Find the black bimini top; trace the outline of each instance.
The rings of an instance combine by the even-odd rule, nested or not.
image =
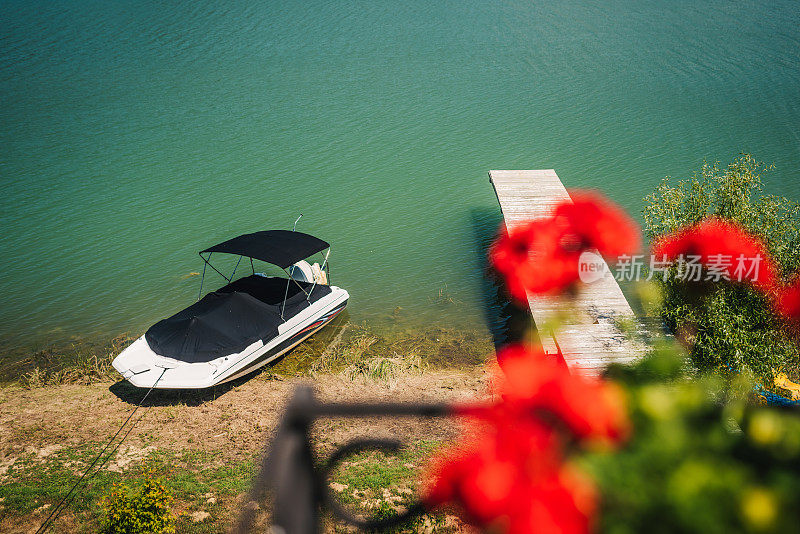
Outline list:
[[[328,243],[311,235],[300,232],[284,230],[267,230],[238,236],[203,250],[200,254],[218,252],[239,255],[265,261],[285,269],[297,262],[330,247]]]
[[[207,362],[229,354],[239,353],[258,340],[262,340],[265,344],[278,335],[278,327],[284,320],[281,316],[282,310],[285,319],[292,317],[322,297],[331,293],[331,287],[317,285],[308,297],[303,290],[307,291],[312,287],[311,283],[303,282],[291,283],[287,289],[287,279],[251,275],[235,281],[207,295],[187,308],[166,319],[158,322],[147,330],[145,338],[151,349],[159,355],[190,363]],[[288,295],[283,307],[283,295]]]

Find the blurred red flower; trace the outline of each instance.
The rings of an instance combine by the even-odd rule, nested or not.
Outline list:
[[[557,469],[561,462],[555,434],[549,427],[526,420],[518,421],[510,414],[499,408],[490,421],[484,420],[476,427],[477,431],[469,432],[459,442],[459,446],[434,460],[434,481],[427,493],[426,503],[431,507],[453,501],[461,503],[469,519],[480,524],[488,524],[508,513],[508,508],[520,497],[519,488],[533,478],[538,478]],[[529,461],[532,456],[538,460],[535,464]]]
[[[776,286],[778,278],[778,270],[762,241],[747,232],[735,223],[712,217],[692,226],[687,227],[659,239],[654,246],[654,254],[659,257],[664,256],[673,260],[683,257],[695,256],[699,258],[699,262],[707,267],[711,266],[729,280],[749,282],[763,291],[772,291]]]
[[[510,293],[517,300],[527,304],[527,292],[539,293],[558,292],[568,287],[578,279],[578,264],[579,252],[564,247],[563,243],[568,236],[567,227],[550,218],[531,221],[508,232],[502,234],[491,247],[490,260],[495,269],[503,275]]]
[[[777,307],[780,314],[791,323],[800,326],[800,276],[798,276],[793,283],[780,290],[777,300]]]
[[[493,405],[461,408],[460,413],[473,422],[457,441],[459,445],[439,455],[431,464],[430,473],[432,482],[427,489],[425,503],[431,508],[451,502],[459,503],[467,520],[483,527],[499,527],[509,532],[522,534],[548,532],[589,533],[598,498],[591,480],[565,462],[564,454],[566,442],[602,441],[615,444],[628,435],[630,428],[622,396],[612,384],[573,375],[552,355],[519,345],[512,345],[499,352],[498,359],[504,372],[494,377],[501,400]]]
[[[589,191],[571,191],[572,202],[559,205],[555,210],[554,217],[565,219],[571,232],[575,235],[580,251],[594,248],[603,256],[617,256],[630,253],[639,249],[641,244],[637,225],[620,207],[598,193]]]
[[[630,431],[630,424],[628,420],[622,391],[613,383],[570,373],[555,356],[546,354],[541,349],[512,345],[499,351],[497,357],[503,373],[495,379],[495,389],[508,404],[528,413],[543,411],[554,414],[564,423],[578,439],[595,440],[610,444],[626,439]]]
[[[518,226],[510,231],[503,231],[490,249],[490,262],[495,269],[503,275],[512,298],[527,304],[527,293],[557,293],[566,290],[579,280],[579,259],[582,252],[595,248],[603,255],[615,255],[632,252],[639,246],[638,228],[622,210],[597,193],[572,192],[575,202],[567,202],[556,206],[553,217],[534,220]]]
[[[458,440],[459,446],[441,454],[432,462],[430,471],[433,482],[426,491],[425,505],[434,507],[450,502],[460,503],[467,519],[481,526],[500,526],[512,533],[554,532],[585,533],[589,531],[597,500],[592,482],[575,469],[564,465],[564,443],[601,442],[614,445],[628,436],[630,427],[621,390],[612,384],[570,373],[560,351],[555,355],[520,345],[511,345],[498,352],[497,359],[501,372],[495,373],[493,388],[502,401],[483,407],[463,407],[461,414],[480,424]],[[503,277],[514,299],[526,302],[528,293],[561,292],[577,282],[580,254],[593,248],[605,255],[617,255],[634,252],[640,245],[637,227],[622,210],[598,194],[578,192],[573,194],[574,201],[556,206],[553,217],[528,222],[500,235],[490,249],[490,262]]]
[[[591,480],[575,467],[563,466],[555,476],[537,485],[532,492],[532,503],[519,513],[510,517],[508,532],[512,534],[579,534],[591,532],[592,520],[597,508],[597,492]]]
[[[540,532],[564,532],[587,533],[596,507],[596,494],[591,481],[574,468],[564,466],[557,434],[546,425],[530,420],[509,419],[500,424],[498,419],[480,435],[474,436],[469,447],[449,451],[433,463],[433,481],[426,493],[425,503],[430,509],[453,501],[460,504],[466,520],[483,527],[495,526],[511,532],[525,533]]]

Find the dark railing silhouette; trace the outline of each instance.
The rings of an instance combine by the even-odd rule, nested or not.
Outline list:
[[[418,502],[409,506],[406,511],[389,518],[363,520],[352,515],[333,495],[328,484],[328,476],[337,464],[348,456],[366,450],[398,451],[403,445],[400,441],[388,439],[357,439],[337,449],[322,463],[315,462],[310,440],[311,425],[319,418],[329,418],[380,416],[441,417],[453,414],[454,410],[450,405],[434,403],[324,403],[317,401],[310,386],[300,386],[295,391],[253,484],[234,531],[238,534],[245,534],[252,531],[259,503],[265,503],[267,492],[271,493],[271,517],[273,534],[316,534],[320,529],[320,511],[326,507],[340,520],[365,530],[376,530],[401,524],[424,512],[425,508]]]

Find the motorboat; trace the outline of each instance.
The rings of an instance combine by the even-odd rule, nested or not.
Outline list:
[[[268,230],[241,235],[205,249],[199,253],[204,263],[198,300],[186,308],[155,324],[114,359],[113,366],[130,384],[145,388],[184,389],[208,388],[244,376],[275,360],[325,326],[346,307],[349,297],[347,290],[328,284],[330,244],[303,232],[284,230]],[[225,254],[239,256],[231,276],[227,276],[209,262],[213,254]],[[227,281],[223,287],[203,295],[202,290],[208,266]],[[287,276],[271,276],[256,271],[254,260],[278,266]],[[252,271],[239,279],[233,279],[243,259],[248,259]],[[320,264],[307,261],[310,257],[325,252]]]

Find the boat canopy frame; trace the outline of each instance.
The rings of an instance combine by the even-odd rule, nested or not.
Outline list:
[[[253,260],[257,259],[281,268],[288,277],[285,293],[281,309],[281,317],[285,322],[284,313],[290,285],[293,281],[306,296],[306,300],[310,301],[311,295],[317,284],[317,278],[314,277],[313,284],[308,291],[294,278],[289,270],[295,264],[327,249],[320,268],[323,272],[329,267],[330,244],[318,238],[301,232],[282,230],[267,230],[238,236],[198,252],[204,263],[198,298],[198,302],[202,296],[206,267],[210,267],[230,284],[243,258],[247,257],[250,261],[252,274],[256,275]],[[214,252],[238,255],[239,258],[229,278],[209,262]],[[330,272],[327,278],[330,284]]]

